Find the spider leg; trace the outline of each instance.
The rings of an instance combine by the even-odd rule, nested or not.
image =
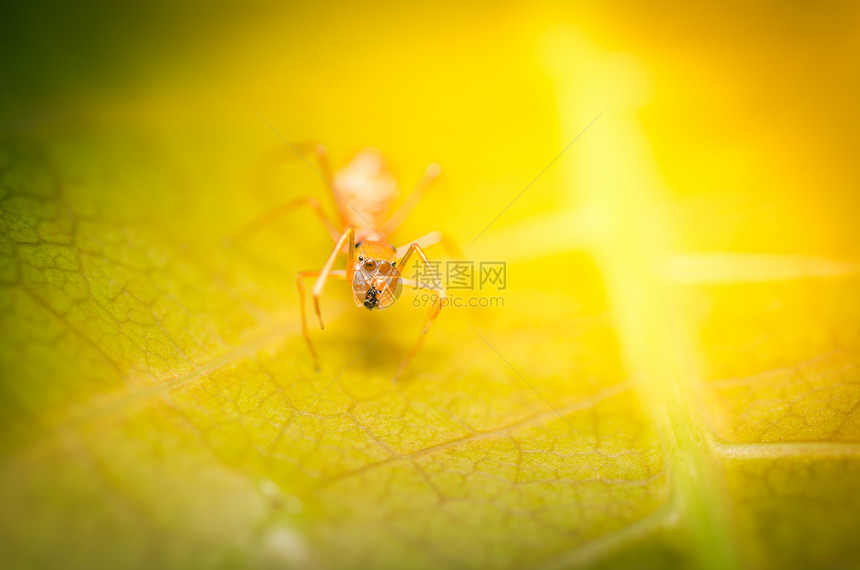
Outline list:
[[[419,283],[413,280],[406,278],[401,278],[404,284],[414,288],[433,291],[437,293],[438,297],[438,302],[434,304],[422,330],[414,346],[401,363],[393,379],[395,381],[400,377],[407,366],[421,348],[425,336],[433,322],[447,301],[447,294],[440,278],[434,267],[430,263],[419,244],[413,242],[408,248],[405,255],[401,259],[398,264],[404,271],[407,263],[413,252],[417,252],[425,266],[429,271],[433,278],[433,284]]]
[[[355,230],[355,226],[349,225],[343,232],[337,240],[331,253],[323,268],[319,273],[312,292],[315,311],[319,321],[321,329],[325,329],[319,306],[319,298],[322,292],[329,274],[332,273],[332,268],[338,254],[347,244],[347,266],[344,275],[347,280],[351,281],[353,276],[354,240]]]
[[[431,163],[426,169],[424,174],[414,189],[404,202],[384,224],[381,229],[384,236],[387,236],[396,231],[420,200],[423,194],[432,184],[438,176],[440,172],[439,164]]]
[[[338,236],[338,231],[323,211],[318,200],[311,196],[305,196],[290,201],[280,205],[262,214],[253,220],[239,231],[230,239],[230,243],[236,244],[240,245],[244,243],[260,230],[294,210],[303,206],[309,206],[315,213],[333,240],[336,240]]]
[[[429,261],[421,246],[417,243],[413,242],[408,247],[406,252],[397,264],[404,272],[408,266],[408,262],[412,254],[416,252],[426,268],[433,281],[432,289],[439,292],[439,299],[427,320],[423,329],[424,334],[428,331],[432,323],[438,315],[441,310],[443,305],[447,302],[447,294],[440,278],[435,268]]]
[[[228,244],[242,244],[263,228],[301,206],[307,206],[311,207],[320,220],[333,241],[337,239],[339,231],[326,215],[317,199],[310,196],[306,196],[289,201],[261,214],[237,232],[232,238],[227,239]],[[285,155],[286,148],[279,147],[256,169],[260,172],[255,176],[251,186],[256,187],[264,185],[271,176],[271,172],[280,164],[299,158],[304,159],[302,151],[307,152],[310,146],[316,155],[320,170],[319,175],[323,177],[327,185],[331,185],[332,176],[325,147],[321,144],[316,144],[311,141],[304,141],[289,145],[291,150]]]
[[[302,328],[302,333],[310,352],[315,369],[318,373],[320,369],[319,363],[319,359],[311,341],[308,329],[305,305],[305,289],[303,279],[309,277],[319,276],[321,271],[303,271],[298,273],[297,280],[297,287],[299,295],[300,309]],[[330,277],[341,279],[345,279],[346,272],[343,270],[330,271]]]
[[[461,259],[465,257],[463,252],[456,243],[451,238],[439,231],[433,231],[418,238],[411,241],[409,245],[405,245],[398,248],[396,255],[399,257],[404,255],[413,242],[424,248],[440,243],[448,255],[457,259]]]

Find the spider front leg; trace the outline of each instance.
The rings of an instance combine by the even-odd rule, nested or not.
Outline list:
[[[419,351],[423,343],[426,332],[426,328],[419,335],[417,340],[413,347],[402,361],[397,371],[392,380],[396,382],[402,374],[409,363]],[[438,292],[434,287],[421,283],[415,281],[410,279],[403,278],[401,279],[402,283],[415,289]]]
[[[402,278],[403,283],[414,288],[435,291],[438,296],[438,303],[435,303],[433,308],[414,346],[401,363],[401,364],[393,379],[395,381],[399,378],[409,363],[417,353],[422,346],[425,334],[428,332],[431,325],[447,301],[447,294],[440,278],[434,267],[430,263],[421,246],[413,242],[408,248],[402,259],[398,263],[404,272],[407,266],[406,264],[413,252],[417,252],[433,280],[433,284],[431,285],[420,283],[410,279]]]
[[[433,281],[432,287],[424,287],[430,288],[438,292],[439,298],[434,310],[432,310],[423,329],[423,333],[427,333],[432,323],[438,315],[441,310],[443,305],[447,302],[447,293],[438,274],[433,266],[429,261],[421,246],[417,243],[413,241],[408,247],[405,254],[398,263],[398,267],[404,272],[408,266],[407,264],[413,252],[417,252]]]
[[[354,242],[355,226],[349,225],[343,232],[338,239],[326,263],[320,272],[312,291],[315,311],[319,321],[321,329],[325,329],[319,306],[319,298],[322,292],[329,274],[332,273],[332,268],[338,254],[347,244],[347,265],[344,275],[347,280],[351,282],[353,277],[354,252],[355,248]]]
[[[305,305],[305,291],[303,279],[307,277],[317,276],[312,293],[314,300],[314,308],[322,329],[324,329],[319,303],[319,298],[326,282],[329,277],[340,279],[352,279],[352,268],[354,252],[354,226],[349,226],[339,237],[325,265],[321,271],[304,271],[299,273],[297,277],[297,288],[299,293],[300,311],[302,326],[302,332],[311,354],[316,372],[320,370],[318,357],[311,341],[308,329]],[[348,264],[346,270],[331,270],[338,253],[347,242],[349,247],[348,254]]]
[[[315,370],[320,372],[319,360],[311,340],[308,329],[305,304],[305,289],[303,279],[307,277],[319,276],[321,271],[301,271],[297,277],[297,287],[299,294],[300,309],[302,333],[310,352]],[[329,276],[332,278],[345,279],[345,270],[330,271]]]

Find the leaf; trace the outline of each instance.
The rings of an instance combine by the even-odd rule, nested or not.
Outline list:
[[[639,61],[605,50],[573,30],[541,28],[543,71],[512,42],[491,58],[469,41],[440,46],[442,60],[407,45],[405,53],[448,72],[441,88],[422,95],[408,89],[390,101],[383,88],[395,89],[382,64],[364,66],[361,112],[329,104],[330,89],[296,90],[270,68],[278,59],[265,51],[283,37],[279,25],[256,22],[222,47],[217,23],[198,37],[212,50],[199,77],[185,78],[185,68],[166,69],[163,77],[96,89],[80,99],[59,93],[69,110],[38,119],[6,120],[0,143],[0,454],[0,555],[10,568],[546,567],[850,567],[857,558],[860,307],[856,256],[837,255],[823,245],[831,235],[857,237],[835,212],[821,228],[793,203],[772,198],[769,186],[752,197],[770,203],[772,225],[804,220],[818,247],[786,234],[780,250],[757,232],[757,208],[703,189],[695,199],[668,189],[637,115],[647,88]],[[426,313],[408,294],[386,313],[358,311],[342,282],[329,285],[322,302],[327,329],[310,331],[323,365],[315,374],[300,331],[295,272],[320,267],[332,246],[311,213],[296,211],[239,247],[226,240],[257,215],[289,199],[327,191],[312,168],[291,156],[281,141],[325,134],[336,164],[362,142],[358,132],[375,134],[403,180],[418,179],[426,162],[439,160],[446,174],[407,223],[399,240],[437,229],[450,232],[474,261],[507,261],[508,287],[503,291],[450,291],[457,300],[501,298],[503,307],[445,308],[400,382],[391,379],[418,336]],[[415,108],[463,83],[444,118],[424,117]],[[277,70],[319,83],[317,67],[289,61]],[[524,101],[536,114],[498,125],[506,105]],[[349,57],[374,62],[384,46],[371,43]],[[486,69],[498,99],[489,100],[475,69]],[[386,113],[427,123],[388,127]],[[333,77],[356,79],[349,65],[337,64]],[[337,32],[356,34],[348,17],[332,25]],[[553,86],[541,92],[524,87],[549,76]],[[335,45],[312,55],[318,65],[337,50]],[[541,143],[510,147],[538,131]],[[235,99],[235,81],[252,91]],[[444,129],[478,132],[452,138]]]
[[[330,319],[325,336],[318,334],[324,374],[313,374],[298,327],[294,292],[284,301],[280,275],[263,274],[237,252],[212,243],[210,256],[186,252],[195,245],[150,218],[113,220],[122,203],[81,214],[74,188],[59,193],[48,180],[44,194],[34,200],[27,191],[37,173],[59,169],[67,178],[78,178],[69,165],[49,166],[36,150],[10,142],[4,209],[10,251],[3,263],[19,276],[6,286],[4,365],[17,381],[6,384],[4,511],[19,513],[4,529],[12,559],[19,563],[111,565],[115,562],[184,566],[198,560],[197,549],[209,550],[204,565],[269,556],[339,565],[357,557],[389,565],[408,559],[416,564],[530,561],[566,548],[570,532],[584,540],[616,530],[660,508],[667,484],[655,436],[615,357],[616,343],[606,316],[599,278],[587,259],[578,260],[581,295],[575,301],[557,287],[541,292],[538,280],[506,297],[510,316],[457,315],[440,321],[407,382],[393,385],[390,377],[421,326],[410,306],[377,324],[362,316]],[[110,149],[79,146],[74,140],[52,143],[57,161],[89,151],[100,157]],[[511,363],[535,361],[525,372],[541,386],[536,394],[494,350],[497,345]],[[562,358],[546,340],[547,333],[577,340]],[[55,515],[57,509],[73,511],[85,521],[79,527]],[[109,202],[108,190],[86,184],[81,192]],[[541,265],[518,267],[524,285]],[[56,547],[44,553],[40,537],[47,535]],[[118,538],[103,551],[104,534]],[[333,541],[340,545],[335,552],[320,547]],[[368,542],[367,528],[380,538]]]

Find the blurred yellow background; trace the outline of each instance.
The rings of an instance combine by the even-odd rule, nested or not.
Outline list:
[[[858,169],[852,159],[857,144],[858,16],[853,3],[737,2],[693,7],[683,3],[585,3],[411,4],[381,4],[365,7],[342,3],[308,6],[252,3],[245,7],[191,3],[176,6],[155,3],[128,9],[114,6],[27,8],[7,19],[5,116],[21,120],[65,112],[78,103],[93,105],[113,121],[119,116],[132,128],[168,118],[171,125],[193,124],[205,146],[206,128],[232,131],[251,157],[278,141],[255,116],[258,110],[290,140],[320,139],[343,159],[365,144],[381,147],[408,179],[430,160],[445,165],[448,182],[443,197],[454,234],[467,241],[506,204],[577,134],[557,122],[558,110],[588,91],[594,99],[581,100],[583,118],[624,101],[636,90],[635,119],[645,135],[673,212],[677,247],[685,251],[755,251],[855,255]],[[555,169],[516,208],[522,214],[546,211],[567,202]],[[579,49],[555,54],[545,38],[566,29],[584,39]],[[610,169],[631,162],[621,145],[595,169]],[[560,93],[558,78],[567,75],[575,92]]]

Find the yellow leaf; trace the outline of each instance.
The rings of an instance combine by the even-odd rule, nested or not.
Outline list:
[[[117,21],[130,16],[113,8],[80,24],[86,35],[71,43],[59,7],[42,45],[22,26],[3,43],[31,45],[32,66],[9,65],[10,93],[0,106],[0,511],[0,557],[10,568],[296,568],[850,567],[857,558],[860,310],[855,199],[840,189],[859,182],[845,167],[817,185],[813,170],[831,159],[817,155],[799,162],[814,142],[780,141],[768,130],[787,124],[736,93],[749,81],[754,96],[768,98],[780,73],[756,77],[756,62],[795,48],[786,37],[749,45],[677,38],[683,25],[632,11],[601,24],[558,7],[443,10],[399,9],[377,14],[346,6],[324,18],[295,8],[260,6],[244,14],[175,8],[177,31],[164,31],[156,8],[142,8],[128,37],[107,48]],[[300,196],[313,195],[331,212],[328,190],[313,162],[296,156],[316,140],[326,143],[336,167],[364,145],[379,146],[390,160],[405,193],[434,161],[444,174],[395,237],[398,245],[437,229],[465,249],[466,262],[506,262],[507,287],[456,289],[401,380],[391,381],[427,318],[421,295],[408,292],[385,313],[356,309],[343,282],[330,282],[321,301],[327,329],[310,328],[323,368],[316,373],[301,333],[295,273],[322,267],[332,243],[311,211],[295,210],[239,244],[229,239],[263,212]],[[714,66],[716,78],[691,74],[687,60],[660,52],[663,35]],[[811,54],[854,37],[845,30],[830,35],[814,27],[808,32]],[[736,20],[726,12],[696,14],[696,26]],[[743,37],[755,38],[771,18],[759,14]],[[804,91],[793,100],[808,112],[816,94]],[[799,8],[787,8],[787,22],[806,21]],[[821,20],[838,22],[840,15],[818,7]],[[650,39],[638,47],[625,25]],[[745,66],[735,75],[720,66],[738,62]],[[430,257],[452,261],[439,246]]]

